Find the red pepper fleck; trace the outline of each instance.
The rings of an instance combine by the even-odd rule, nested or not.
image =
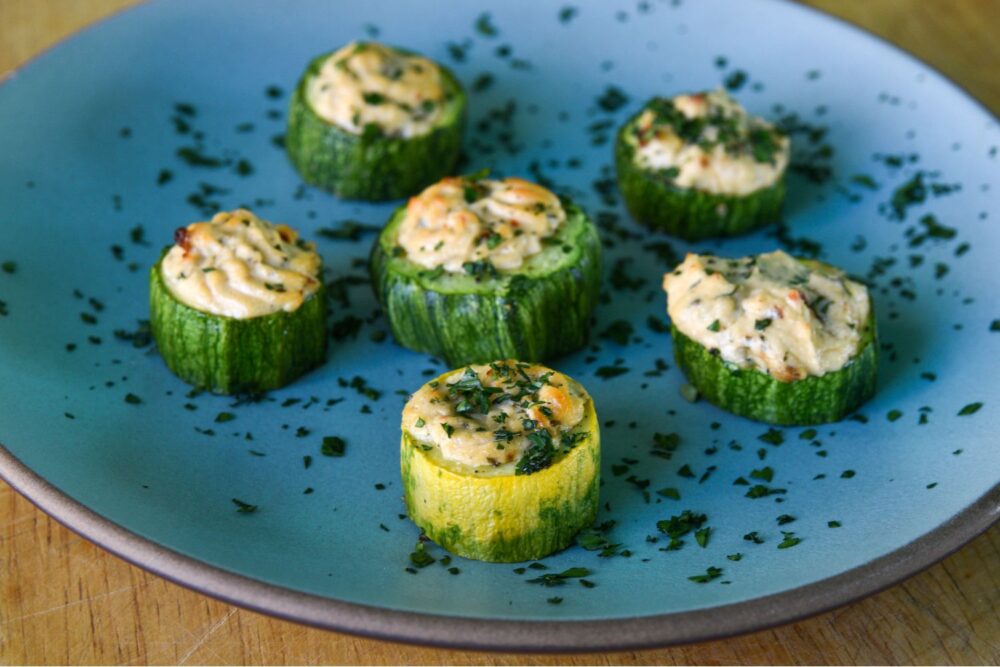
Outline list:
[[[186,227],[180,227],[175,230],[174,237],[175,244],[179,246],[184,250],[185,254],[190,250],[190,240],[188,231]]]

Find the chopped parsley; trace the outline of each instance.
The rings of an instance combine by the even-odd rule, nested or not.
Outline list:
[[[600,336],[609,339],[618,344],[623,346],[628,344],[634,332],[633,326],[628,322],[624,320],[614,320]]]
[[[491,16],[487,11],[478,16],[474,25],[476,31],[481,35],[487,37],[495,37],[500,33],[492,23]]]
[[[793,532],[782,531],[783,539],[777,546],[778,549],[785,549],[793,547],[801,543],[802,539],[795,536]]]
[[[783,444],[784,440],[783,432],[777,429],[771,428],[768,431],[758,436],[758,440],[770,444],[777,446]]]
[[[237,512],[245,514],[255,513],[258,509],[258,505],[247,503],[241,500],[236,498],[232,498],[231,501],[236,507]]]
[[[668,460],[670,460],[680,443],[680,435],[674,432],[664,434],[656,431],[653,435],[653,449],[649,452],[654,456]]]
[[[337,228],[321,228],[315,233],[319,236],[331,240],[346,240],[354,242],[360,240],[363,235],[369,233],[374,233],[380,231],[382,227],[362,223],[355,220],[343,220]]]
[[[614,113],[628,103],[629,99],[627,95],[618,87],[613,85],[609,85],[597,100],[598,107],[602,110],[609,113]]]
[[[343,438],[336,436],[324,436],[321,447],[321,454],[330,457],[341,457],[345,455],[346,449],[346,442]]]
[[[974,402],[966,405],[956,414],[959,416],[966,416],[974,414],[979,411],[983,404],[982,402]]]
[[[422,541],[418,541],[409,556],[410,561],[416,568],[423,568],[429,566],[437,560],[427,552],[424,544]]]
[[[591,575],[591,570],[581,567],[572,567],[558,573],[547,573],[535,578],[526,580],[526,583],[533,584],[538,584],[546,587],[561,586],[571,579],[577,579]]]
[[[688,579],[696,583],[704,584],[721,577],[723,571],[720,567],[709,566],[704,574],[689,576]]]
[[[622,366],[602,366],[595,370],[595,375],[603,379],[610,379],[624,374],[629,372],[629,368]]]
[[[527,434],[527,439],[531,443],[517,463],[515,469],[515,475],[527,475],[547,468],[552,465],[556,452],[551,436],[546,429],[540,429]]]
[[[689,510],[684,510],[681,514],[672,516],[668,519],[658,521],[656,525],[658,530],[670,538],[670,544],[663,550],[670,551],[680,549],[684,543],[681,538],[694,531],[699,531],[704,525],[707,520],[707,515]],[[705,540],[707,545],[708,532],[699,538],[696,533],[696,540]]]

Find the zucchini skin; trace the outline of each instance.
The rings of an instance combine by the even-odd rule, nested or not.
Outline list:
[[[150,271],[150,325],[160,353],[168,368],[177,376],[198,388],[221,394],[254,393],[282,387],[324,362],[327,348],[325,286],[321,284],[320,288],[291,313],[283,311],[255,318],[239,319],[210,314],[190,307],[177,300],[163,281],[159,260]]]
[[[424,276],[407,259],[392,257],[392,235],[406,208],[398,209],[375,242],[370,259],[370,272],[376,296],[389,321],[395,339],[401,346],[442,358],[452,367],[510,358],[530,362],[543,361],[578,349],[586,344],[590,326],[590,316],[597,304],[601,280],[601,246],[596,228],[581,209],[570,202],[564,202],[568,225],[574,217],[575,235],[565,240],[572,248],[571,263],[543,275],[505,274],[485,279],[469,289],[445,290],[440,288],[440,281]]]
[[[459,159],[465,122],[466,96],[459,82],[449,70],[440,65],[445,87],[452,94],[441,123],[428,133],[410,138],[378,136],[372,137],[350,133],[318,116],[307,102],[307,83],[331,54],[327,53],[313,59],[307,67],[291,97],[285,145],[289,159],[305,181],[328,191],[341,198],[374,201],[399,199],[412,195],[451,172]]]
[[[615,157],[618,185],[625,204],[632,217],[642,224],[688,241],[695,241],[708,238],[737,236],[778,221],[781,217],[786,192],[785,173],[770,187],[760,189],[746,195],[715,194],[695,189],[681,188],[654,172],[640,167],[634,160],[634,149],[625,139],[638,114],[624,124],[617,134],[615,149]]]
[[[458,472],[435,461],[407,431],[403,430],[401,442],[401,474],[408,517],[434,541],[452,553],[466,558],[494,562],[516,562],[538,559],[568,547],[582,528],[592,525],[599,509],[600,467],[600,432],[592,402],[589,398],[581,427],[591,434],[548,468],[526,475],[483,477]]]
[[[839,370],[790,382],[783,382],[755,368],[742,369],[724,361],[704,346],[694,341],[671,325],[675,361],[693,386],[710,402],[732,413],[766,423],[778,425],[810,425],[840,421],[875,394],[877,380],[878,346],[875,318],[871,312],[856,353],[846,365]]]

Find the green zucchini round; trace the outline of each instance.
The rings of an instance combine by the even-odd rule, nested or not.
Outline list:
[[[716,350],[711,350],[689,338],[672,325],[671,330],[675,360],[690,382],[708,401],[732,413],[770,424],[783,425],[808,425],[839,421],[854,411],[874,394],[877,380],[878,345],[874,311],[872,310],[863,330],[856,353],[842,368],[825,374],[787,382],[780,381],[767,373],[754,368],[742,368],[721,359]]]
[[[374,290],[399,345],[445,359],[450,367],[513,358],[528,362],[543,361],[578,349],[586,343],[593,309],[597,304],[601,280],[601,246],[596,228],[580,207],[565,199],[566,222],[547,240],[542,252],[531,257],[515,272],[456,274],[429,270],[407,259],[395,241],[407,208],[399,207],[375,241],[370,258],[370,271]]]
[[[615,154],[618,185],[624,202],[632,217],[644,225],[690,241],[744,234],[779,220],[785,199],[786,187],[784,173],[772,185],[744,195],[716,194],[696,189],[677,187],[669,177],[659,172],[643,168],[635,162],[635,149],[625,138],[641,114],[641,110],[621,127],[616,137]]]
[[[444,114],[437,126],[428,133],[408,138],[383,136],[380,132],[368,131],[358,134],[351,133],[317,115],[307,101],[307,84],[331,54],[327,53],[311,60],[291,97],[285,147],[290,160],[305,181],[343,198],[376,201],[400,199],[411,195],[452,172],[459,158],[465,121],[466,95],[456,77],[446,68],[439,64],[446,93]]]
[[[198,388],[221,394],[254,393],[275,389],[286,385],[323,362],[326,355],[326,296],[323,284],[293,312],[282,311],[254,318],[240,319],[211,314],[190,307],[179,301],[163,281],[161,269],[162,257],[150,271],[150,326],[161,356],[170,370],[179,377]]]

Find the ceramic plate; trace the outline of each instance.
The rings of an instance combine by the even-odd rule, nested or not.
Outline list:
[[[995,259],[1000,251],[998,125],[988,112],[922,63],[826,16],[783,2],[440,3],[434,9],[402,1],[272,3],[155,1],[113,17],[44,54],[0,86],[0,301],[1,472],[8,481],[56,518],[117,554],[183,584],[247,607],[325,627],[415,642],[507,649],[607,649],[695,640],[754,629],[830,608],[893,583],[952,551],[994,521],[1000,502],[996,433],[1000,425],[1000,311]],[[464,169],[532,177],[576,198],[600,224],[606,251],[604,294],[588,349],[552,363],[589,387],[603,424],[604,464],[600,522],[610,522],[606,550],[568,549],[531,567],[464,561],[431,546],[435,564],[408,572],[418,530],[403,515],[398,467],[399,414],[407,393],[444,370],[440,362],[395,346],[365,281],[367,249],[394,206],[343,202],[302,184],[280,147],[289,90],[312,55],[366,36],[418,50],[453,67],[471,94]],[[833,262],[872,283],[883,350],[878,395],[851,419],[814,429],[772,429],[681,398],[682,376],[673,364],[660,279],[691,248],[736,256],[780,247]],[[335,286],[328,363],[286,389],[246,400],[188,393],[144,338],[139,321],[147,317],[147,270],[176,227],[243,204],[316,238]],[[618,202],[610,167],[613,130],[649,96],[725,86],[749,109],[790,127],[795,148],[784,227],[693,247],[644,230],[629,219]],[[656,523],[687,510],[706,514],[709,537],[669,551]],[[531,583],[570,567],[587,567],[593,587]],[[669,458],[652,455],[655,434],[676,434],[680,444]],[[330,434],[347,439],[345,457],[323,457],[320,441]],[[235,499],[258,507],[241,513]]]

